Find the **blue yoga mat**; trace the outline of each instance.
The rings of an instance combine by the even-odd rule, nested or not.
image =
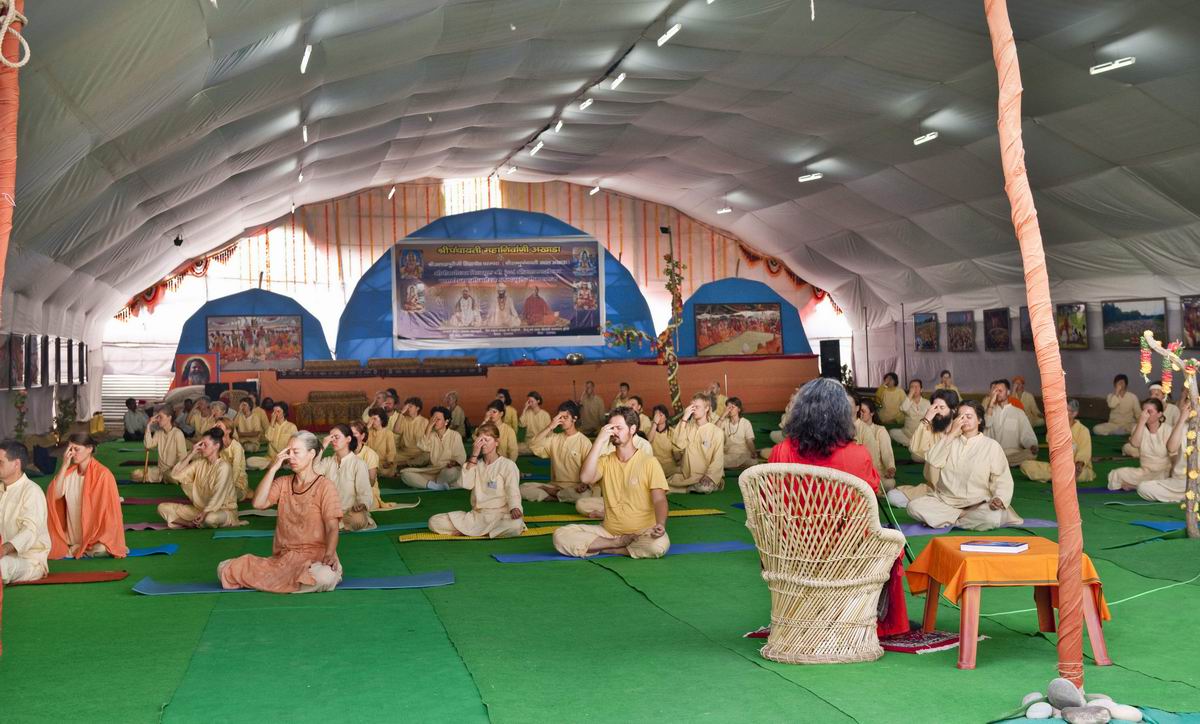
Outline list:
[[[732,507],[745,510],[745,504],[742,502],[736,502],[732,504]]]
[[[130,548],[126,557],[142,557],[156,555],[172,555],[178,551],[178,544],[166,544],[158,546],[141,548]],[[112,560],[108,557],[99,557],[95,559]],[[90,557],[84,557],[90,559]]]
[[[337,590],[377,590],[433,587],[451,585],[455,582],[454,575],[451,569],[429,573],[405,576],[370,578],[353,578],[345,579],[337,586]],[[146,576],[133,587],[133,591],[142,595],[177,595],[215,593],[231,593],[252,591],[254,589],[224,589],[217,581],[198,583],[162,583]]]
[[[736,551],[755,550],[754,544],[740,541],[724,541],[720,542],[685,544],[674,545],[668,550],[667,556],[701,553],[715,553]],[[500,554],[494,553],[491,557],[502,563],[524,563],[550,561],[576,561],[612,557],[625,557],[614,554],[598,554],[587,559],[570,557],[555,553],[534,553]]]
[[[274,530],[240,528],[238,529],[225,529],[214,531],[213,539],[246,538],[268,538],[274,536]],[[373,529],[358,531],[341,531],[341,534],[365,534],[412,530],[419,530],[427,528],[427,522],[410,522],[380,525]]]
[[[1133,521],[1132,524],[1152,529],[1161,532],[1170,532],[1182,530],[1186,527],[1184,522],[1180,521]]]

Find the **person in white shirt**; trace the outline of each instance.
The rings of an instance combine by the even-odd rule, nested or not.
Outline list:
[[[1156,382],[1149,385],[1149,398],[1159,400],[1162,404],[1163,408],[1164,424],[1166,428],[1173,430],[1180,417],[1180,408],[1168,400],[1163,390],[1161,383]],[[1129,440],[1122,447],[1122,454],[1135,458],[1140,457],[1140,449]]]
[[[5,584],[38,580],[47,576],[51,541],[47,521],[48,510],[45,495],[42,489],[25,475],[23,468],[29,464],[28,452],[23,444],[14,440],[0,441],[0,542],[0,579]]]
[[[910,445],[912,438],[930,406],[931,402],[923,397],[923,382],[917,378],[908,382],[908,394],[899,407],[904,416],[904,423],[902,428],[893,428],[888,432],[892,440],[906,447]]]
[[[1161,401],[1153,398],[1148,398],[1142,402],[1142,410],[1131,435],[1130,443],[1139,450],[1139,467],[1119,467],[1110,471],[1108,477],[1108,489],[1113,490],[1137,490],[1140,483],[1151,480],[1169,479],[1172,467],[1168,445],[1171,429],[1166,426]]]
[[[149,418],[143,410],[138,409],[136,401],[132,398],[129,398],[124,402],[127,409],[123,419],[124,427],[123,439],[128,442],[139,441],[143,440],[145,429],[149,423]]]
[[[1038,440],[1025,412],[1010,404],[1011,386],[1007,379],[999,379],[992,382],[990,388],[990,400],[985,419],[987,436],[997,441],[1003,450],[1010,466],[1018,466],[1022,463],[1036,458],[1038,450]]]

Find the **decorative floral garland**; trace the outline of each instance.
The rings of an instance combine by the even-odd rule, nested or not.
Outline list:
[[[640,347],[645,344],[649,344],[651,351],[657,351],[657,340],[645,332],[629,325],[615,325],[611,322],[606,322],[606,330],[602,333],[610,346],[623,346],[629,350],[635,343]]]
[[[237,243],[226,248],[213,254],[193,259],[180,266],[170,275],[163,280],[136,295],[117,313],[116,318],[125,321],[144,311],[148,314],[153,313],[154,309],[165,297],[167,292],[177,290],[187,276],[204,277],[209,272],[212,262],[227,262],[237,250]]]
[[[27,403],[28,397],[26,392],[22,390],[13,391],[13,405],[17,412],[14,430],[14,437],[18,440],[23,440],[27,424],[27,415],[28,407]]]

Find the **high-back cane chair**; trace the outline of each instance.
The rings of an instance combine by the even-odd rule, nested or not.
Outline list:
[[[877,634],[877,605],[884,585],[906,540],[901,532],[880,527],[875,493],[859,477],[834,469],[798,464],[761,464],[746,469],[739,477],[749,527],[761,557],[762,575],[772,595],[770,636],[760,652],[764,658],[785,663],[837,663],[871,661],[883,656]]]

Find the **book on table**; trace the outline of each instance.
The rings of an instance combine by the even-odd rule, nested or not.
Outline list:
[[[966,552],[993,553],[1000,553],[1011,554],[1020,553],[1028,550],[1028,544],[1014,541],[972,540],[960,544],[960,550]]]

